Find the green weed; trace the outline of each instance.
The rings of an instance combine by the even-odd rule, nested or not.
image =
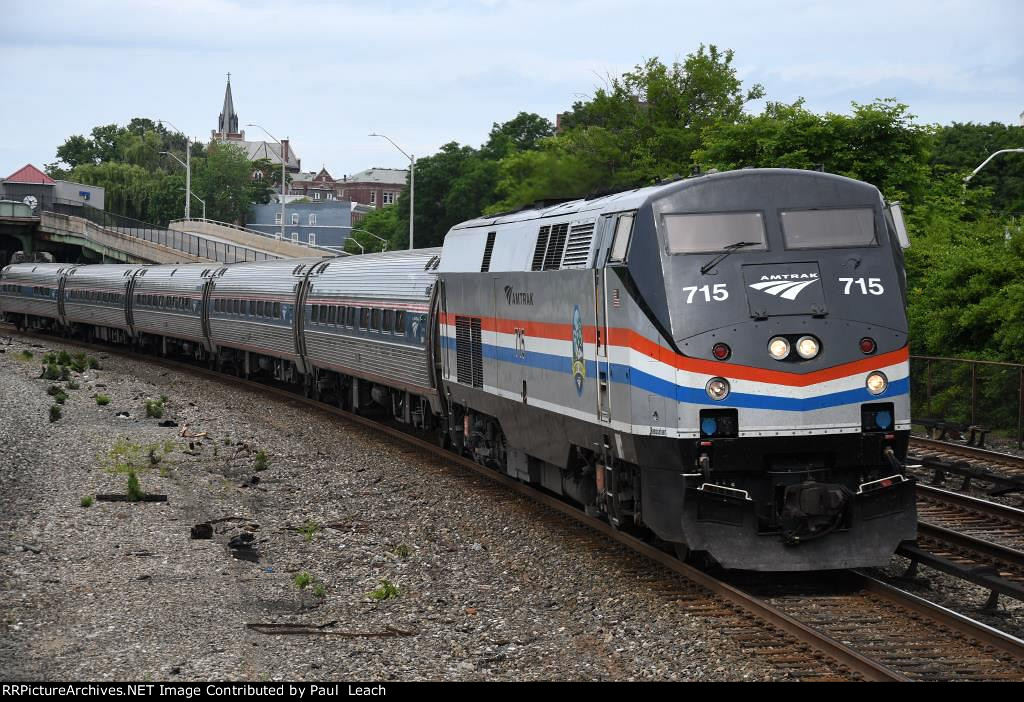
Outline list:
[[[126,491],[128,501],[138,501],[142,499],[145,493],[143,492],[138,478],[134,472],[129,472],[127,480],[127,486]]]
[[[303,571],[296,574],[293,579],[294,584],[301,590],[312,584],[313,578],[308,571]]]
[[[95,399],[97,405],[104,406],[108,405],[112,399],[108,395],[102,394],[96,394]]]
[[[380,601],[396,598],[400,593],[400,589],[395,585],[386,579],[381,581],[381,585],[367,594],[368,597],[373,600]]]
[[[84,496],[81,498],[80,505],[81,507],[86,508],[91,507],[94,502],[93,496]]]
[[[321,526],[313,521],[307,521],[303,526],[298,528],[299,533],[303,534],[304,537],[307,542],[311,542],[316,533],[321,530]]]
[[[147,399],[145,402],[145,406],[146,416],[159,419],[163,417],[164,413],[164,404],[162,400]]]
[[[253,469],[258,472],[267,470],[270,466],[268,457],[264,449],[257,452],[254,460]]]
[[[60,406],[55,404],[50,407],[49,412],[49,419],[51,423],[58,421],[62,416],[62,411]]]

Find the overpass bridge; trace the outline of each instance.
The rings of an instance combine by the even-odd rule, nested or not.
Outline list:
[[[82,259],[94,262],[152,263],[209,262],[229,263],[303,257],[337,255],[334,251],[269,239],[262,233],[208,220],[181,220],[166,228],[110,213],[78,203],[49,202],[41,206],[38,212],[20,202],[0,201],[0,265],[4,265],[16,250],[31,254],[40,251],[52,252],[60,261]]]

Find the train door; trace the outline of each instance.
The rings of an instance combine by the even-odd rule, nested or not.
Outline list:
[[[596,416],[601,421],[610,423],[612,418],[611,369],[608,346],[609,335],[607,290],[608,282],[607,268],[602,265],[596,265],[593,270],[594,284],[594,311],[593,316],[595,332],[594,339],[594,357],[597,393],[596,402]],[[606,231],[607,218],[602,218],[601,223],[602,229]],[[603,231],[598,233],[597,240],[602,241]]]

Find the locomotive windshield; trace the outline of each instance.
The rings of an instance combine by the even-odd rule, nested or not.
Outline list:
[[[766,250],[766,237],[763,217],[760,212],[735,212],[731,213],[663,214],[663,223],[670,254],[709,253],[726,251],[738,244],[753,250]]]
[[[780,212],[781,222],[786,248],[794,249],[852,247],[873,246],[877,244],[874,209],[868,207],[860,208],[817,210],[793,210]]]

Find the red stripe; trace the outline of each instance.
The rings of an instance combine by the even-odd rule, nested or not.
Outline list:
[[[796,387],[803,387],[874,370],[907,361],[909,357],[909,347],[816,371],[801,373],[764,369],[729,363],[699,359],[678,354],[665,346],[657,343],[632,330],[624,328],[609,328],[607,344],[631,349],[682,371]],[[525,329],[526,336],[565,341],[572,341],[572,325],[512,320],[490,317],[482,317],[481,325],[484,330],[508,334],[513,334],[516,328]],[[591,344],[596,341],[596,327],[584,326],[584,341]],[[455,315],[449,314],[443,317],[445,325],[455,326]]]

